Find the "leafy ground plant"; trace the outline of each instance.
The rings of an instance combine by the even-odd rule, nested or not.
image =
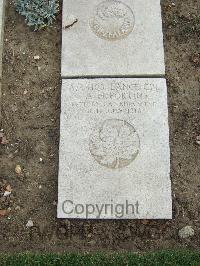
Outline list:
[[[54,19],[55,19],[55,16],[59,9],[59,4],[57,0],[16,0],[15,3],[16,11],[20,14],[24,16],[25,16],[25,20],[28,26],[33,27],[35,31],[36,30],[43,28],[52,24]]]

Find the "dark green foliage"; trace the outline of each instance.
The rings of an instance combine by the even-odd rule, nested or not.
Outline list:
[[[55,15],[58,11],[59,5],[57,0],[15,0],[15,4],[17,12],[26,17],[25,18],[26,22],[28,26],[34,27],[35,30],[38,30],[42,28],[52,24],[54,19],[55,19]]]

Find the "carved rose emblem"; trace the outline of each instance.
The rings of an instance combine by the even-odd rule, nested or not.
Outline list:
[[[92,155],[98,163],[109,168],[114,168],[112,169],[120,168],[124,167],[130,164],[137,156],[139,152],[140,144],[139,138],[137,133],[133,126],[127,122],[122,120],[114,119],[106,120],[99,127],[94,130],[90,137],[90,151]]]

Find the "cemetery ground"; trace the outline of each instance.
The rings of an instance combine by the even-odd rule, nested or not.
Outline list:
[[[200,18],[198,13],[200,5],[198,0],[172,1],[162,1],[164,37],[168,94],[171,158],[171,174],[173,195],[173,220],[76,220],[56,219],[57,192],[60,102],[60,90],[61,86],[60,73],[61,33],[61,11],[58,15],[57,19],[53,26],[38,32],[31,31],[24,23],[24,18],[15,12],[12,1],[8,1],[6,12],[4,42],[2,89],[1,106],[1,127],[4,133],[0,140],[0,252],[34,251],[49,252],[80,251],[127,251],[142,252],[169,249],[199,249],[200,243],[200,222],[199,218],[200,206],[200,184],[199,180],[200,150],[200,88],[199,84],[200,64],[200,53],[198,41],[200,34]],[[6,190],[8,195],[4,197]]]

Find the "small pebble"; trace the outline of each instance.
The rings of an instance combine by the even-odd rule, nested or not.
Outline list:
[[[29,220],[26,225],[27,229],[28,228],[34,227],[32,226],[34,225],[32,220]]]
[[[1,210],[0,208],[0,216],[5,216],[7,214],[7,210]]]
[[[55,201],[53,201],[53,205],[56,206],[57,204],[57,202]]]
[[[6,197],[10,195],[11,193],[11,191],[5,191],[3,196]]]
[[[185,239],[183,238],[187,238],[193,236],[194,236],[194,229],[190,226],[187,226],[183,227],[183,228],[179,230],[179,237]]]
[[[15,170],[16,174],[20,175],[22,173],[22,169],[20,165],[16,165]]]
[[[12,190],[10,185],[9,183],[6,187],[6,191],[7,191],[11,192]]]
[[[196,142],[199,146],[200,145],[200,135],[196,137]]]
[[[34,58],[35,60],[39,60],[41,58],[39,57],[41,56],[38,55],[34,56]]]
[[[15,209],[17,211],[21,209],[20,206],[16,206]]]
[[[95,245],[96,243],[96,241],[94,240],[92,240],[87,243],[90,245]]]

